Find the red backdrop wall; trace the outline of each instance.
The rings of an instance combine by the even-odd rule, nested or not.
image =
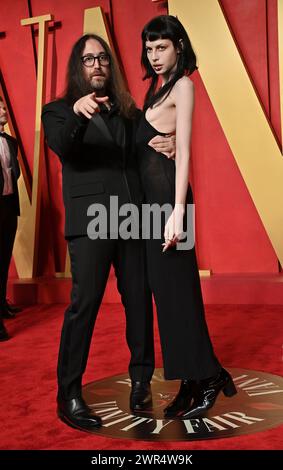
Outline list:
[[[1,0],[0,33],[5,32],[0,37],[0,64],[5,84],[30,168],[32,173],[36,87],[36,55],[33,46],[37,39],[36,30],[20,25],[20,19],[51,13],[59,24],[48,32],[48,72],[46,101],[52,100],[63,91],[66,66],[71,47],[83,31],[83,15],[86,8],[101,6],[106,14],[115,45],[126,75],[130,91],[141,107],[146,84],[142,82],[142,72],[140,66],[140,33],[145,23],[154,16],[167,13],[166,2],[154,3],[150,0],[81,0],[73,2],[66,0]],[[209,269],[216,273],[257,272],[278,272],[278,261],[239,171],[201,79],[201,69],[192,75],[196,92],[196,101],[193,124],[191,177],[196,203],[197,245],[200,268]],[[280,126],[276,0],[222,0],[220,3],[255,89],[277,138],[281,139]],[[61,174],[59,161],[51,152],[46,151],[46,176],[44,184],[41,224],[41,249],[38,271],[38,275],[64,270],[66,248],[63,234],[64,214],[61,193]],[[220,50],[214,65],[224,59]]]

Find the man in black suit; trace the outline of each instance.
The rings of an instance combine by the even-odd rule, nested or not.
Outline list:
[[[110,228],[110,197],[117,196],[119,209],[123,204],[132,203],[139,207],[142,201],[142,194],[135,156],[134,133],[138,112],[131,97],[124,87],[119,68],[108,45],[97,35],[85,35],[76,42],[70,55],[67,77],[67,86],[64,98],[44,105],[42,116],[46,139],[49,146],[61,159],[63,179],[63,196],[66,214],[65,230],[71,262],[72,282],[71,304],[66,311],[62,331],[58,362],[58,417],[70,426],[89,431],[101,425],[101,418],[92,414],[82,397],[82,377],[85,370],[94,326],[112,263],[117,277],[117,283],[126,315],[126,336],[131,355],[129,373],[132,383],[130,406],[132,410],[144,409],[151,404],[150,382],[154,368],[154,356],[151,295],[147,282],[143,242],[138,239],[125,239]],[[104,206],[108,215],[108,228],[100,238],[92,239],[87,236],[90,219],[87,215],[88,207],[96,203]],[[166,142],[167,150],[172,150],[172,144]]]
[[[13,246],[17,227],[17,218],[20,213],[19,204],[19,197],[17,184],[17,180],[20,175],[20,170],[17,158],[17,151],[18,147],[15,139],[4,132],[4,126],[7,122],[7,112],[2,98],[0,97],[0,192],[0,342],[9,339],[9,336],[3,322],[3,318],[12,318],[14,314],[7,303],[6,298],[7,283],[9,267],[12,255]]]

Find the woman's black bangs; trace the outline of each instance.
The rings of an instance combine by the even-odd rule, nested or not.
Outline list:
[[[171,39],[171,35],[168,31],[168,30],[153,31],[147,30],[148,31],[144,31],[143,37],[144,41],[154,41],[160,39]]]

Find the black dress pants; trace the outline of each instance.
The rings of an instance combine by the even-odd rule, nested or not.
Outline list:
[[[169,380],[178,379],[193,379],[198,381],[218,374],[221,367],[217,358],[214,353],[205,318],[204,308],[195,250],[178,250],[172,247],[162,254],[162,244],[165,239],[151,239],[146,241],[149,284],[154,296],[156,305],[164,367],[164,377]]]
[[[143,242],[139,240],[122,240],[100,239],[92,240],[85,236],[68,239],[68,244],[71,263],[72,281],[71,303],[65,313],[62,331],[58,362],[58,395],[64,399],[71,399],[81,395],[82,377],[86,367],[93,330],[106,285],[111,265],[113,263],[117,280],[117,284],[125,310],[126,318],[126,337],[131,356],[129,367],[130,379],[136,381],[150,381],[154,368],[153,320],[152,303],[152,297],[147,283],[144,248]],[[119,351],[117,351],[117,360],[119,360]]]
[[[13,195],[9,195],[5,196],[1,196],[0,199],[0,310],[5,305],[6,299],[6,295],[8,275],[9,267],[12,255],[13,248],[17,227],[17,214],[15,204],[15,200]]]

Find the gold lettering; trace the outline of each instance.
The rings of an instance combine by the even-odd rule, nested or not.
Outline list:
[[[36,100],[35,129],[34,145],[33,176],[31,202],[23,178],[19,180],[19,191],[21,202],[21,216],[19,220],[19,225],[13,253],[18,274],[20,278],[31,278],[36,275],[39,245],[40,204],[41,192],[41,179],[42,167],[44,163],[43,152],[43,135],[41,127],[41,112],[45,90],[47,41],[46,36],[48,22],[53,20],[52,15],[47,15],[30,18],[21,20],[21,26],[25,26],[39,23],[38,52],[37,87]]]

